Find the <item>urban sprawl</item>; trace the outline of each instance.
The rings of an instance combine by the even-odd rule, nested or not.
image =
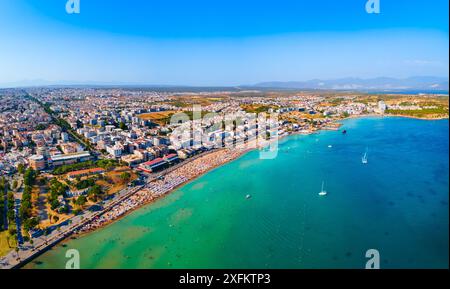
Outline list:
[[[273,141],[290,134],[308,134],[325,129],[339,130],[339,119],[369,115],[385,116],[390,115],[423,118],[448,118],[448,96],[428,94],[419,95],[313,91],[216,91],[212,90],[187,92],[155,90],[140,88],[46,88],[0,89],[0,268],[14,268],[30,260],[41,251],[75,233],[86,232],[107,224],[132,210],[164,195],[181,185],[212,169],[236,158],[251,149],[264,149]]]

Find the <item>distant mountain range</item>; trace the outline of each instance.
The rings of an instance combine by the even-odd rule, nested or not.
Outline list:
[[[123,82],[106,82],[86,81],[82,82],[68,81],[25,80],[25,81],[10,83],[0,83],[0,87],[36,87],[47,86],[70,87],[136,87],[159,90],[169,90],[178,91],[185,90],[189,91],[210,90],[225,90],[238,91],[252,89],[250,90],[290,89],[319,90],[338,90],[371,91],[404,91],[448,93],[449,87],[449,79],[444,77],[422,76],[416,76],[402,79],[382,77],[368,79],[356,78],[346,78],[327,80],[316,79],[305,81],[291,81],[285,82],[279,81],[263,82],[252,85],[228,86],[215,87],[180,85],[158,85],[141,83]]]
[[[316,89],[339,90],[394,90],[407,90],[448,91],[449,87],[449,82],[448,78],[440,77],[420,76],[401,79],[385,77],[367,79],[355,78],[345,78],[330,80],[315,79],[307,81],[271,82],[264,82],[253,85],[253,87],[286,89]]]

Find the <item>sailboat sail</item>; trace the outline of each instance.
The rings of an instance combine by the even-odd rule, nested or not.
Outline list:
[[[327,195],[327,193],[324,189],[324,182],[322,182],[322,188],[320,192],[319,193],[320,197],[321,196]]]
[[[362,158],[362,162],[363,164],[367,164],[368,163],[367,148],[366,151],[363,156]]]

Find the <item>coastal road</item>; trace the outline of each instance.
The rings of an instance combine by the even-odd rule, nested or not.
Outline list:
[[[81,214],[73,217],[47,235],[36,237],[33,238],[33,245],[29,241],[21,246],[19,252],[12,251],[4,257],[0,259],[0,269],[15,268],[25,261],[29,261],[43,251],[65,239],[84,226],[93,220],[128,198],[144,187],[142,186],[136,186],[136,187],[124,189],[118,192],[115,198],[103,202],[103,209],[99,211],[85,211]]]
[[[158,178],[165,175],[182,166],[201,157],[216,151],[220,149],[215,149],[210,151],[200,154],[155,174],[149,174],[146,184],[132,187],[127,187],[116,193],[114,198],[101,202],[103,209],[96,211],[85,210],[84,212],[71,218],[62,224],[47,235],[33,238],[33,246],[29,242],[22,244],[18,253],[13,251],[0,260],[0,268],[15,268],[20,266],[25,261],[31,260],[41,252],[47,249],[65,239],[84,226],[127,199],[139,191]]]

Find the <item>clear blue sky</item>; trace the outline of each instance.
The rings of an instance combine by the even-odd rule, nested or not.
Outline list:
[[[449,31],[448,0],[423,1],[415,0],[380,0],[382,14],[367,14],[365,8],[366,0],[213,0],[140,0],[80,0],[82,13],[69,15],[65,10],[66,0],[0,0],[0,84],[36,80],[79,82],[124,82],[156,84],[203,85],[230,85],[249,84],[265,81],[291,81],[318,78],[325,79],[347,77],[359,77],[366,78],[384,76],[400,78],[419,75],[448,76]]]

